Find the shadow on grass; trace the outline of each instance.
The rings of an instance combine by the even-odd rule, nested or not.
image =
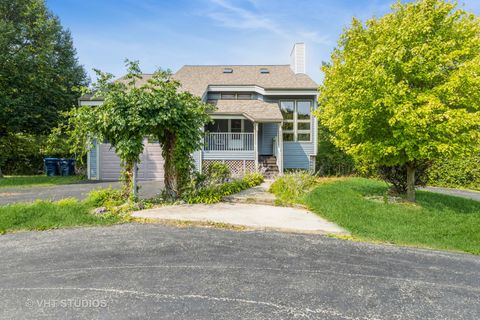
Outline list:
[[[417,191],[417,202],[423,207],[429,210],[442,211],[455,211],[456,213],[467,214],[480,214],[480,202],[473,200],[447,195],[439,194],[431,192],[425,191]]]
[[[451,195],[440,194],[427,191],[417,191],[416,193],[417,201],[417,205],[420,205],[421,207],[430,211],[435,211],[439,212],[444,211],[448,211],[463,214],[476,214],[480,213],[480,202],[477,201]],[[360,179],[357,180],[345,182],[351,190],[364,196],[374,195],[381,196],[389,189],[385,182],[372,180]]]
[[[304,202],[311,210],[349,230],[354,235],[366,240],[385,241],[391,243],[425,246],[441,249],[460,250],[480,255],[480,203],[473,200],[424,191],[417,192],[417,203],[413,204],[405,202],[389,203],[367,199],[366,196],[383,196],[388,187],[384,182],[374,180],[358,178],[350,178],[346,180],[320,185],[304,197]]]

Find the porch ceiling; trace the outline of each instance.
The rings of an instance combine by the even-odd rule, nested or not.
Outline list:
[[[216,104],[217,110],[212,114],[222,114],[243,115],[249,119],[256,122],[279,122],[283,121],[283,117],[277,102],[275,103],[266,102],[259,100],[218,100]]]

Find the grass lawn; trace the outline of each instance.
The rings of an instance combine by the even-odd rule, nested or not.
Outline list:
[[[304,203],[313,211],[350,231],[354,237],[361,239],[442,249],[463,251],[475,254],[480,254],[480,202],[461,198],[422,191],[417,191],[417,204],[399,203],[384,203],[381,198],[387,189],[385,182],[359,178],[348,178],[337,180],[332,180],[321,183],[299,201]],[[379,196],[378,200],[369,200],[364,196]]]
[[[75,199],[66,199],[55,202],[38,200],[32,203],[22,203],[0,206],[0,234],[13,231],[24,230],[40,230],[53,229],[63,227],[94,225],[106,225],[120,222],[121,218],[115,215],[109,215],[104,217],[92,215],[89,212],[94,206],[86,201],[79,201]]]
[[[82,180],[85,178],[82,176],[58,176],[50,177],[43,175],[35,175],[33,176],[5,176],[4,178],[0,178],[0,188],[15,187],[21,187],[44,186],[48,186],[65,184],[74,183]]]

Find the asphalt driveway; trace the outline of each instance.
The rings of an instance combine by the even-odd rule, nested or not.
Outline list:
[[[0,236],[0,319],[131,319],[396,319],[478,319],[480,307],[480,257],[469,255],[352,242],[319,236],[262,232],[239,232],[200,228],[175,228],[158,225],[127,224],[103,228],[87,228],[11,234]]]
[[[106,187],[121,188],[119,181],[83,181],[78,183],[50,186],[19,187],[15,188],[0,188],[0,205],[5,204],[21,202],[30,202],[38,199],[47,200],[58,200],[71,197],[81,200],[85,198],[89,192],[95,189],[108,188]],[[159,193],[163,187],[163,181],[140,181],[139,184],[140,188],[139,195],[146,198],[152,197]]]
[[[424,187],[426,188],[421,188],[423,189],[432,192],[459,197],[480,201],[480,193],[479,191],[467,190],[448,188],[438,187]]]

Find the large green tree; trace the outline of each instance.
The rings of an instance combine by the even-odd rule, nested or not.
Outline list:
[[[200,97],[195,96],[188,92],[181,92],[181,83],[172,78],[171,72],[158,70],[148,82],[146,88],[148,92],[148,104],[143,115],[149,134],[157,137],[162,150],[162,155],[165,161],[164,168],[164,180],[166,192],[172,197],[182,192],[182,188],[186,185],[194,166],[192,152],[200,149],[203,141],[202,137],[205,124],[211,121],[209,114],[215,107],[202,101]]]
[[[81,106],[68,113],[67,121],[55,131],[52,141],[56,141],[55,137],[67,133],[71,153],[79,153],[88,151],[88,144],[95,138],[101,141],[107,140],[120,158],[124,171],[125,190],[130,194],[135,191],[134,182],[135,165],[140,161],[140,156],[143,150],[145,137],[156,137],[162,149],[162,154],[165,160],[164,169],[165,190],[169,195],[174,197],[182,191],[182,187],[188,182],[194,166],[192,153],[201,147],[204,124],[211,120],[209,112],[215,107],[188,93],[180,91],[180,83],[173,79],[169,71],[157,70],[149,80],[143,78],[138,62],[126,60],[127,74],[114,82],[112,75],[97,70],[98,82],[84,91],[104,100],[99,106]]]
[[[58,123],[60,112],[67,110],[76,104],[78,93],[74,88],[86,84],[86,75],[82,66],[78,63],[70,32],[62,28],[58,18],[47,9],[43,0],[0,0],[0,139],[13,134],[22,133],[38,135],[48,133],[52,127]]]
[[[415,172],[417,167],[429,160],[433,160],[440,156],[469,155],[480,141],[480,21],[477,16],[457,9],[456,3],[439,0],[420,0],[403,4],[398,2],[392,6],[392,12],[380,18],[373,18],[364,23],[354,18],[351,26],[344,31],[331,57],[332,61],[323,67],[325,78],[320,88],[319,103],[321,107],[316,114],[333,135],[334,143],[353,157],[356,161],[381,166],[407,166],[407,199],[415,202]]]

